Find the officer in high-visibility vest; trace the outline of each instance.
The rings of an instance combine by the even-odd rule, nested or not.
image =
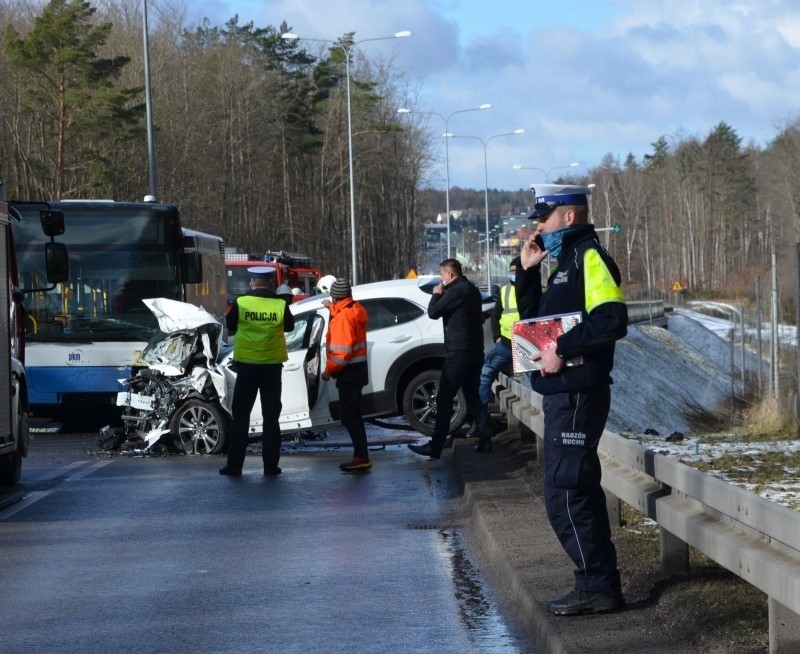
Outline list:
[[[288,356],[284,333],[294,330],[294,318],[285,299],[280,297],[270,290],[274,268],[262,266],[249,268],[251,291],[237,298],[226,318],[229,333],[236,334],[233,357],[237,374],[232,403],[232,421],[230,429],[227,464],[218,471],[221,475],[241,476],[247,448],[250,417],[257,395],[260,395],[263,420],[262,431],[262,455],[264,475],[276,475],[282,473],[279,466],[281,439],[279,420],[281,411],[282,367]]]
[[[581,312],[581,322],[557,338],[555,349],[543,349],[532,357],[540,361],[540,370],[531,373],[533,390],[541,395],[544,418],[544,499],[549,521],[560,543],[574,564],[574,590],[546,605],[550,613],[567,616],[615,611],[624,608],[616,550],[612,541],[605,494],[601,486],[601,467],[597,450],[609,414],[615,342],[626,335],[628,319],[619,268],[602,245],[589,218],[589,186],[536,184],[534,209],[529,218],[538,221],[535,232],[523,246],[515,283],[521,319]],[[541,284],[541,264],[548,254],[557,261],[557,268],[550,273],[544,293]],[[567,363],[580,356],[579,366]]]
[[[501,287],[490,319],[492,334],[495,345],[486,356],[481,373],[479,392],[480,400],[487,408],[491,398],[491,387],[499,372],[510,372],[512,365],[511,334],[513,325],[519,318],[514,281],[519,258],[511,260],[509,267],[509,282]],[[482,453],[491,451],[491,441],[487,436],[474,449]]]

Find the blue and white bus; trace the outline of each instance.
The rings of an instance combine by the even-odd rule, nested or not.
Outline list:
[[[226,292],[223,239],[181,227],[178,208],[167,204],[102,201],[64,201],[48,203],[12,202],[25,219],[14,232],[22,287],[40,288],[44,285],[43,255],[45,242],[38,219],[42,208],[63,211],[66,228],[63,240],[69,245],[70,279],[48,292],[37,292],[26,297],[26,367],[30,406],[42,409],[67,408],[83,404],[114,404],[121,380],[130,376],[133,363],[159,326],[141,299],[162,297],[199,304],[222,321],[225,312]]]

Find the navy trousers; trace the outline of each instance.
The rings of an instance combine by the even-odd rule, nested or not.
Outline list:
[[[577,391],[543,396],[543,409],[545,421],[544,448],[544,497],[550,523],[562,546],[575,565],[575,590],[595,592],[617,592],[620,588],[616,551],[612,542],[605,495],[601,487],[601,470],[597,449],[610,410],[610,386],[606,386],[589,391]]]
[[[227,465],[233,468],[242,468],[245,459],[249,436],[250,415],[259,392],[263,418],[262,433],[262,458],[265,470],[277,466],[280,458],[281,436],[279,421],[282,405],[281,401],[282,383],[282,364],[253,364],[237,362],[237,374],[231,408],[233,417],[229,433],[230,441],[228,451]]]

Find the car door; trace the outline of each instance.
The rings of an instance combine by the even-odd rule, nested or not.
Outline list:
[[[280,420],[281,431],[293,431],[310,428],[314,424],[329,424],[332,420],[328,406],[328,389],[334,384],[321,380],[321,373],[323,369],[324,337],[328,316],[327,310],[296,314],[294,330],[286,334],[288,359],[284,364],[282,379],[282,408]],[[254,422],[251,415],[251,427]]]
[[[323,381],[325,338],[329,316],[328,312],[324,310],[316,313],[312,323],[308,313],[295,316],[295,330],[286,336],[290,359],[284,366],[282,399],[281,430],[287,432],[322,427],[335,423],[330,411],[330,403],[339,399],[334,380]],[[367,337],[369,382],[362,392],[366,401],[371,394],[394,393],[393,389],[386,389],[387,374],[392,363],[404,354],[421,346],[422,334],[415,321],[425,314],[425,310],[414,303],[402,298],[374,298],[358,300],[364,305],[369,319]]]

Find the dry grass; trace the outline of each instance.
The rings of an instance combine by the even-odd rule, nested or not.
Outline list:
[[[792,414],[791,409],[774,397],[760,395],[753,384],[749,383],[745,394],[735,396],[711,409],[706,408],[688,397],[685,403],[682,417],[691,425],[692,431],[698,434],[709,434],[725,432],[734,434],[742,442],[785,440],[799,438],[798,426]]]
[[[721,654],[762,654],[768,650],[768,616],[766,596],[748,583],[718,565],[697,550],[690,548],[690,576],[667,576],[661,569],[659,554],[659,527],[623,503],[623,526],[614,530],[614,540],[618,551],[624,591],[629,605],[656,605],[656,618],[673,636],[677,651],[685,651]]]
[[[764,440],[779,440],[783,438],[797,438],[797,426],[790,411],[780,405],[776,397],[762,397],[754,403],[745,408],[741,415],[741,425],[735,429],[735,432],[744,438],[755,441]]]

